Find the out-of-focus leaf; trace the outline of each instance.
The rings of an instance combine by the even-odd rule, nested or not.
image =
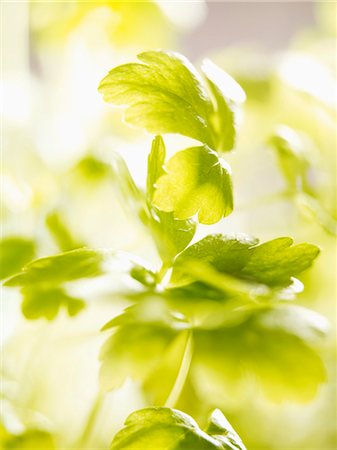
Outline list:
[[[86,36],[86,24],[90,23],[90,30],[99,29],[101,33],[100,42],[105,42],[108,38],[113,45],[122,47],[127,46],[145,48],[150,48],[154,45],[161,47],[167,47],[174,39],[169,21],[157,3],[151,0],[146,2],[126,2],[122,0],[97,0],[93,2],[86,2],[78,1],[62,5],[57,3],[32,3],[31,8],[33,38],[39,38],[42,42],[57,41],[65,42],[70,33],[80,30],[81,36]],[[147,26],[150,22],[151,27]]]
[[[141,324],[137,326],[126,324],[116,330],[114,334],[106,341],[101,350],[100,354],[100,358],[102,362],[100,373],[100,381],[101,385],[104,389],[109,390],[120,387],[128,377],[138,380],[143,380],[148,376],[158,363],[169,344],[176,333],[177,332],[161,324],[156,325],[152,324]]]
[[[215,395],[224,398],[239,394],[243,389],[248,379],[253,379],[262,388],[265,395],[272,400],[277,402],[285,400],[304,402],[311,400],[316,395],[318,388],[326,379],[326,372],[323,364],[318,354],[312,345],[312,340],[316,338],[325,332],[326,325],[320,316],[312,317],[312,313],[304,308],[300,309],[288,307],[286,311],[280,307],[255,312],[238,325],[222,327],[216,330],[198,331],[195,335],[195,346],[197,350],[193,367],[193,375],[199,390],[204,396]]]
[[[18,435],[11,434],[7,434],[5,441],[1,443],[1,449],[4,450],[53,450],[56,448],[51,434],[45,431],[32,429],[30,429]]]
[[[257,239],[246,235],[217,235],[210,235],[188,248],[178,256],[175,262],[171,280],[173,284],[186,283],[190,278],[184,269],[184,264],[193,261],[205,262],[221,273],[228,274],[237,278],[267,285],[271,287],[279,286],[284,287],[292,284],[292,278],[310,267],[313,261],[319,254],[318,247],[306,243],[294,245],[292,238],[278,238],[259,245]]]
[[[239,117],[238,118],[239,110],[238,105],[244,102],[246,98],[244,91],[238,83],[225,72],[211,61],[206,59],[203,63],[202,70],[207,80],[216,103],[215,112],[213,116],[213,124],[216,136],[216,147],[218,151],[223,152],[230,150],[234,147],[238,125]]]
[[[311,193],[313,192],[312,183],[310,176],[312,177],[312,171],[310,172],[311,165],[310,158],[310,148],[305,149],[305,145],[300,136],[300,135],[290,128],[285,126],[279,126],[272,137],[269,140],[270,145],[272,145],[277,152],[278,157],[278,161],[284,177],[288,184],[289,189],[294,192],[301,191]]]
[[[75,316],[80,310],[84,308],[84,302],[80,299],[72,297],[65,293],[63,289],[59,288],[40,289],[32,287],[23,288],[21,292],[23,296],[23,301],[21,306],[23,314],[28,319],[33,320],[43,317],[49,320],[53,320],[57,315],[62,306],[66,308],[69,316]]]
[[[221,151],[228,150],[233,147],[236,127],[236,115],[234,111],[237,105],[245,100],[245,95],[240,86],[227,74],[214,64],[205,60],[204,70],[211,92],[210,96],[202,79],[191,63],[181,55],[172,52],[152,51],[138,55],[138,59],[143,63],[125,64],[112,69],[109,73],[101,82],[99,88],[105,100],[114,104],[126,106],[125,120],[132,125],[144,128],[151,133],[159,134],[170,133],[176,133],[196,139],[214,150]]]
[[[189,371],[191,362],[193,355],[193,341],[190,329],[178,334],[167,349],[160,362],[152,372],[148,376],[143,385],[144,390],[147,394],[150,404],[159,406],[164,404],[167,406],[175,406],[182,397],[182,392],[180,388],[181,382],[184,386]]]
[[[289,194],[293,196],[297,205],[302,213],[318,222],[326,232],[333,235],[337,235],[337,222],[335,217],[325,208],[321,193],[319,191],[315,177],[315,165],[312,155],[313,144],[307,136],[303,136],[287,126],[279,126],[274,134],[269,140],[270,145],[277,151],[279,165],[283,175],[287,183]]]
[[[0,240],[0,279],[6,278],[20,270],[24,265],[34,257],[35,251],[35,243],[30,240],[18,237],[8,237]]]
[[[47,215],[46,220],[46,224],[50,233],[61,250],[65,252],[66,251],[76,249],[84,246],[84,244],[76,239],[66,225],[59,211],[54,211]]]
[[[42,317],[51,320],[55,318],[61,306],[64,306],[70,316],[74,316],[84,307],[84,303],[81,299],[73,297],[67,294],[63,286],[65,283],[86,278],[90,278],[102,275],[105,271],[104,263],[109,255],[109,251],[81,248],[50,257],[37,259],[24,266],[21,272],[8,279],[5,283],[6,286],[17,287],[21,287],[21,291],[23,298],[22,307],[22,311],[26,318],[31,319],[37,319]]]
[[[157,281],[157,274],[143,266],[139,264],[134,264],[130,271],[130,274],[132,278],[138,281],[145,286],[149,287],[153,287],[156,285]]]
[[[111,445],[111,450],[129,450],[138,448],[144,450],[216,450],[245,450],[242,441],[223,415],[220,410],[215,410],[212,414],[208,428],[206,432],[202,431],[194,420],[186,414],[174,409],[162,407],[160,408],[148,408],[134,412],[127,418],[124,428],[115,436]]]
[[[118,189],[120,193],[122,202],[127,205],[130,211],[136,212],[139,217],[144,221],[148,215],[147,207],[145,201],[145,199],[143,195],[137,187],[123,158],[117,153],[113,153],[111,157],[111,171],[110,171],[112,178],[115,182]]]
[[[56,286],[62,283],[79,279],[100,276],[103,272],[103,264],[107,251],[83,248],[74,250],[57,255],[38,259],[26,265],[19,274],[15,275],[6,281],[5,286],[34,286],[38,285],[47,286]]]
[[[321,202],[312,196],[308,194],[303,193],[299,193],[296,197],[296,201],[299,206],[300,210],[307,216],[311,219],[316,220],[323,228],[326,232],[335,236],[337,235],[337,222],[336,218],[331,215],[324,207]]]
[[[111,168],[107,163],[100,160],[93,156],[89,155],[80,160],[74,169],[74,172],[82,176],[89,181],[98,181],[103,179],[110,174]]]
[[[173,212],[175,217],[181,219],[186,219],[198,214],[199,222],[205,224],[213,224],[230,214],[233,208],[233,200],[230,170],[226,163],[214,152],[209,148],[202,146],[187,149],[179,152],[172,157],[167,163],[165,167],[167,173],[158,179],[153,201],[154,205],[166,212]]]
[[[193,341],[193,356],[188,365],[185,383],[193,386],[198,396],[202,396],[206,402],[210,398],[230,398],[233,393],[244,392],[247,382],[255,381],[267,397],[274,401],[288,400],[301,402],[308,401],[315,396],[319,387],[326,379],[325,368],[315,348],[316,342],[327,332],[327,322],[320,315],[301,307],[288,305],[264,306],[253,304],[232,304],[226,309],[222,303],[205,301],[204,309],[201,299],[189,307],[189,299],[177,299],[165,306],[158,298],[148,301],[138,303],[107,324],[104,329],[117,327],[115,333],[107,340],[102,349],[101,356],[102,361],[101,378],[104,387],[110,389],[120,386],[128,376],[140,381],[150,400],[155,403],[167,399],[169,388],[174,385],[174,375],[178,376],[177,361],[182,361],[186,350],[186,337],[188,333]],[[151,383],[158,376],[162,383]]]
[[[114,318],[104,326],[101,330],[115,329],[114,334],[107,339],[100,352],[100,358],[102,362],[100,374],[100,381],[103,388],[109,390],[119,387],[125,380],[129,376],[144,383],[162,361],[163,355],[172,347],[172,343],[179,334],[179,330],[184,330],[188,327],[182,315],[176,314],[168,309],[166,304],[156,297],[152,298],[148,294],[146,301],[134,305],[126,309],[124,313]]]

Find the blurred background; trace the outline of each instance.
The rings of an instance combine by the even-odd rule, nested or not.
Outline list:
[[[121,200],[118,177],[105,172],[99,162],[110,164],[114,150],[124,157],[135,180],[142,188],[145,184],[146,160],[152,137],[123,124],[121,112],[104,103],[97,91],[98,82],[116,65],[135,60],[140,51],[160,48],[180,51],[198,67],[204,57],[210,58],[236,78],[248,94],[237,149],[227,157],[234,171],[235,213],[211,229],[201,226],[198,237],[210,232],[244,232],[266,239],[281,236],[293,236],[295,240],[315,243],[322,248],[322,254],[312,270],[302,278],[307,288],[297,301],[329,318],[331,331],[320,351],[329,375],[328,380],[312,402],[304,404],[285,402],[274,404],[248,391],[241,401],[219,406],[230,419],[249,449],[336,449],[336,397],[335,323],[336,315],[336,54],[336,4],[332,2],[254,2],[154,1],[142,2],[112,1],[80,2],[70,0],[65,2],[2,2],[2,136],[1,211],[3,250],[8,239],[17,238],[25,242],[28,259],[62,252],[62,236],[95,247],[104,247],[133,252],[157,265],[158,259],[154,244],[132,211]],[[98,332],[102,325],[122,308],[123,302],[108,295],[104,286],[77,286],[88,303],[87,308],[73,319],[61,313],[55,321],[25,319],[20,309],[21,295],[11,288],[2,288],[2,409],[1,448],[80,448],[108,448],[112,436],[120,427],[129,412],[146,404],[137,384],[129,380],[120,390],[105,395],[90,433],[83,433],[98,392],[98,353],[104,337]],[[300,138],[301,158],[285,157],[267,143],[278,125],[286,126]],[[293,190],[293,173],[303,174],[303,166],[311,188]],[[180,149],[186,142],[169,135],[167,142],[169,148]],[[25,433],[25,440],[10,440]]]

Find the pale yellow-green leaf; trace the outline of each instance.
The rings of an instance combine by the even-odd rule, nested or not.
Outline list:
[[[213,224],[230,214],[233,208],[233,197],[230,170],[226,163],[213,151],[205,146],[186,149],[177,153],[166,163],[165,168],[167,173],[160,177],[157,182],[157,188],[154,194],[153,203],[161,210],[167,212],[173,212],[175,217],[181,219],[187,219],[197,214],[200,223],[207,224]]]

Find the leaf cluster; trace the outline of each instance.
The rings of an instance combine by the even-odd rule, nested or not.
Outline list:
[[[139,283],[138,289],[119,293],[131,304],[123,313],[109,321],[101,330],[109,334],[100,352],[101,367],[100,382],[106,390],[118,388],[130,377],[140,383],[150,404],[158,406],[133,413],[112,442],[111,450],[136,448],[177,449],[244,449],[243,443],[219,411],[214,412],[204,432],[190,416],[172,408],[178,405],[187,412],[200,402],[212,408],[224,404],[234,391],[238,395],[250,383],[257,385],[271,401],[307,401],[313,398],[326,376],[324,366],[315,347],[316,340],[326,332],[326,323],[319,315],[287,303],[303,288],[297,277],[310,267],[320,251],[315,245],[304,243],[295,245],[290,237],[281,237],[260,244],[257,238],[243,234],[211,234],[192,244],[198,223],[210,225],[229,215],[233,209],[231,170],[222,156],[234,147],[240,116],[240,106],[245,100],[245,93],[233,79],[210,61],[204,61],[200,74],[184,56],[171,52],[151,51],[138,56],[140,62],[116,66],[100,83],[99,89],[106,101],[125,108],[125,121],[155,135],[149,157],[145,192],[138,188],[122,158],[115,154],[109,165],[93,158],[84,159],[77,169],[86,176],[93,171],[92,181],[109,176],[118,186],[122,200],[143,224],[155,242],[162,267],[149,269],[147,263],[130,262],[129,277]],[[47,217],[47,226],[64,253],[28,262],[34,250],[31,243],[14,239],[3,242],[6,286],[19,287],[23,296],[22,311],[28,319],[54,319],[62,306],[70,315],[76,315],[84,306],[83,300],[71,296],[67,290],[68,284],[81,279],[97,277],[111,270],[105,263],[111,251],[76,247],[81,245],[68,231],[57,212]],[[167,161],[165,144],[161,134],[174,133],[194,139],[198,144],[177,152]],[[306,182],[306,163],[297,155],[298,171],[289,182],[295,188],[298,178]],[[274,138],[274,144],[281,148],[284,142]],[[287,177],[292,176],[285,166]]]

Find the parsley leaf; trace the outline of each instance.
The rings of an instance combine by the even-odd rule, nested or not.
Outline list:
[[[27,264],[19,274],[15,275],[6,281],[5,286],[26,286],[39,284],[42,285],[58,285],[58,284],[83,278],[88,278],[97,276],[103,274],[102,264],[104,260],[104,251],[96,250],[85,248],[81,248],[52,256],[38,259]]]
[[[101,356],[101,380],[103,388],[110,389],[118,387],[130,376],[140,382],[151,403],[162,404],[170,392],[177,376],[177,362],[181,363],[187,348],[186,339],[188,333],[193,341],[193,352],[186,377],[186,384],[207,402],[211,398],[230,399],[233,392],[239,397],[251,383],[257,383],[269,399],[277,402],[287,400],[302,402],[308,401],[316,395],[318,387],[326,380],[326,371],[315,347],[316,342],[326,333],[327,328],[326,321],[319,315],[301,307],[281,304],[266,306],[253,304],[238,308],[221,307],[220,303],[199,300],[195,307],[185,298],[165,304],[159,297],[148,300],[148,294],[144,303],[139,303],[127,309],[125,313],[109,322],[104,329],[115,327],[114,334],[108,338],[102,349]],[[161,379],[161,385],[152,381],[156,379]]]
[[[35,253],[35,245],[33,241],[24,238],[18,237],[6,237],[0,241],[0,279],[4,279],[8,277],[16,272],[22,268],[22,266],[33,258]]]
[[[148,157],[147,174],[147,180],[146,184],[147,190],[147,197],[150,203],[152,202],[153,196],[158,178],[165,173],[164,168],[165,161],[166,155],[166,150],[164,142],[162,137],[158,135],[153,140],[150,153]]]
[[[49,320],[53,320],[56,316],[61,306],[66,307],[69,316],[74,316],[85,307],[83,300],[69,296],[65,291],[60,288],[47,288],[45,289],[41,288],[27,287],[20,290],[23,296],[23,300],[21,308],[24,315],[27,319],[34,320],[43,317]]]
[[[259,245],[257,239],[246,235],[227,235],[215,234],[206,237],[188,248],[179,255],[175,261],[171,280],[173,284],[183,284],[190,281],[190,277],[184,269],[185,265],[192,261],[203,262],[209,264],[221,273],[231,275],[240,279],[263,284],[272,287],[286,287],[292,283],[292,278],[310,267],[313,261],[319,255],[319,248],[311,244],[306,243],[294,245],[292,238],[278,238]]]
[[[230,170],[226,163],[213,151],[206,146],[189,148],[177,153],[166,163],[165,167],[166,173],[157,180],[157,187],[153,199],[153,203],[161,210],[168,212],[173,212],[175,217],[182,219],[186,219],[198,214],[198,219],[200,223],[207,224],[213,224],[230,214],[233,208],[233,197]]]
[[[299,134],[295,130],[283,125],[277,128],[274,134],[269,138],[269,144],[274,148],[277,153],[279,166],[286,182],[289,194],[293,196],[301,212],[317,221],[327,232],[333,235],[337,235],[337,223],[336,219],[331,212],[327,210],[322,199],[325,194],[320,193],[318,182],[319,177],[315,172],[315,161],[313,153],[314,145],[307,136]]]
[[[16,287],[21,287],[21,291],[23,298],[22,306],[22,311],[27,319],[37,319],[41,317],[51,320],[55,318],[61,306],[65,306],[70,316],[76,315],[84,306],[84,302],[80,299],[68,295],[65,289],[65,283],[86,278],[91,278],[101,275],[105,272],[104,267],[104,263],[108,253],[104,251],[85,248],[81,248],[50,257],[41,258],[33,261],[24,266],[21,272],[8,279],[4,284],[5,286]]]
[[[230,150],[235,146],[236,134],[239,122],[239,105],[245,101],[246,96],[243,90],[237,82],[211,61],[207,59],[203,61],[202,70],[206,78],[216,103],[214,114],[212,115],[214,132],[216,136],[216,149],[220,152],[224,152]]]
[[[4,450],[55,450],[56,448],[52,435],[48,432],[43,430],[37,429],[28,429],[19,434],[13,434],[1,429],[1,449]]]
[[[170,263],[174,257],[186,247],[192,239],[195,233],[196,227],[196,223],[192,220],[180,220],[174,217],[174,213],[161,211],[153,206],[153,197],[158,179],[165,173],[164,168],[166,150],[164,142],[161,136],[156,136],[153,141],[151,151],[148,158],[147,185],[147,195],[149,206],[151,213],[150,227],[152,231],[159,253],[165,263]]]
[[[211,330],[200,330],[195,335],[195,348],[197,349],[191,375],[195,381],[199,393],[205,397],[229,399],[234,395],[239,398],[249,380],[258,384],[263,390],[266,397],[277,402],[287,400],[299,402],[306,402],[314,398],[320,385],[326,381],[326,370],[312,342],[325,333],[326,329],[326,324],[322,317],[303,308],[297,307],[278,306],[278,307],[253,310],[242,322],[231,326],[224,326]]]
[[[237,104],[244,101],[245,95],[240,86],[228,75],[214,64],[206,61],[204,65],[204,72],[211,92],[207,92],[207,86],[194,67],[188,60],[178,53],[159,51],[148,51],[137,56],[142,63],[125,64],[112,69],[99,85],[99,89],[105,100],[114,104],[126,106],[125,119],[129,124],[144,128],[152,134],[176,133],[193,138],[208,146],[214,150],[223,151],[231,149],[234,144],[236,121],[234,110]]]
[[[119,327],[116,331],[104,344],[100,353],[100,359],[102,363],[100,371],[100,382],[103,389],[110,390],[120,387],[128,377],[138,380],[144,380],[154,369],[160,361],[162,355],[170,343],[176,332],[163,324],[149,324],[143,323],[137,325],[130,323]]]
[[[134,412],[127,418],[124,428],[116,434],[111,445],[111,450],[117,450],[121,449],[126,450],[140,448],[143,450],[180,450],[245,450],[245,447],[239,437],[220,410],[215,410],[211,416],[208,428],[206,432],[201,430],[195,421],[188,415],[180,411],[164,407],[159,408],[147,408]]]
[[[46,224],[49,231],[56,243],[62,251],[66,251],[71,250],[78,248],[83,247],[83,243],[77,240],[73,235],[67,226],[60,212],[56,210],[47,215],[46,220]]]
[[[148,51],[137,56],[142,63],[135,63],[125,64],[112,69],[99,85],[99,89],[105,100],[116,105],[128,105],[125,115],[125,120],[132,125],[142,127],[151,133],[157,134],[170,133],[177,133],[196,139],[213,147],[213,140],[210,125],[208,121],[212,108],[212,104],[203,85],[202,80],[194,68],[187,59],[177,53],[158,51]]]

